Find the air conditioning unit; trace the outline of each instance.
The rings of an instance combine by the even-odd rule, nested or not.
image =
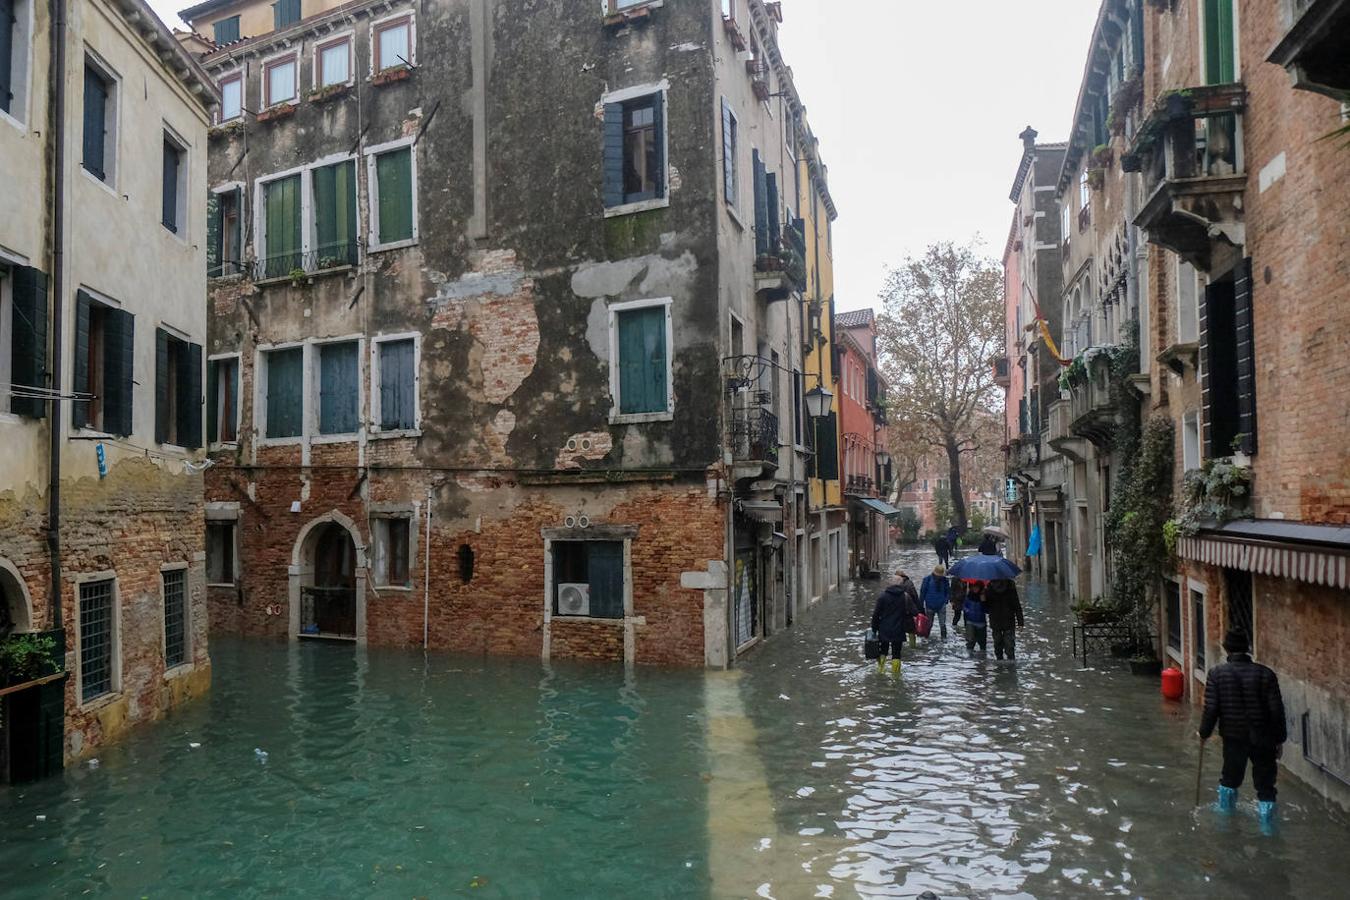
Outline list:
[[[590,588],[589,584],[565,583],[558,586],[558,609],[559,615],[568,616],[590,616]]]

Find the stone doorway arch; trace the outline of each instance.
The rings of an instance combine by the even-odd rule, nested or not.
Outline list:
[[[367,548],[354,521],[336,510],[310,521],[302,528],[294,544],[289,574],[289,635],[290,639],[311,638],[347,639],[360,643],[366,642],[366,614]]]
[[[32,631],[32,610],[31,599],[24,580],[17,568],[7,560],[0,557],[0,638],[8,634]]]

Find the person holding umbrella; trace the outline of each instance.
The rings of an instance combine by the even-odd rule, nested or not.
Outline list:
[[[996,660],[1015,659],[1015,629],[1025,626],[1023,608],[1014,583],[1009,579],[1001,579],[991,582],[985,596],[985,601],[989,627],[992,631]]]

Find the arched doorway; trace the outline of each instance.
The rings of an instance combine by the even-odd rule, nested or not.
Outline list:
[[[292,637],[365,640],[365,550],[354,523],[335,511],[307,525],[298,538],[290,573],[290,633]]]

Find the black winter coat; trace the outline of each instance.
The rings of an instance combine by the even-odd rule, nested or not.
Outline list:
[[[1014,626],[1024,627],[1024,613],[1016,587],[1009,581],[1006,587],[1000,590],[997,583],[991,583],[984,595],[989,627],[996,630],[1008,629]]]
[[[1214,732],[1216,722],[1222,738],[1250,743],[1258,746],[1273,747],[1284,743],[1288,737],[1284,706],[1276,674],[1268,667],[1255,663],[1247,653],[1229,654],[1227,662],[1213,667],[1207,677],[1204,708],[1200,730],[1201,736],[1207,738]]]
[[[999,555],[998,545],[996,539],[991,535],[985,535],[978,546],[978,553],[986,555]]]
[[[872,617],[871,625],[882,641],[899,641],[904,639],[906,634],[916,630],[915,618],[919,612],[918,596],[911,580],[906,581],[889,586],[878,596]]]

